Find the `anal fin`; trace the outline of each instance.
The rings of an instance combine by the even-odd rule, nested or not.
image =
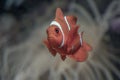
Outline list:
[[[66,55],[61,55],[61,59],[64,61],[66,59]]]

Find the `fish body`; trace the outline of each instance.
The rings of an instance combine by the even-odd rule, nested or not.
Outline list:
[[[77,61],[81,62],[86,60],[88,56],[88,51],[90,51],[92,49],[91,46],[84,41],[83,42],[82,35],[83,37],[83,32],[78,33],[79,26],[77,24],[76,26],[77,18],[78,17],[72,16],[64,16],[62,10],[59,8],[57,8],[56,12],[56,16],[54,20],[51,23],[47,30],[46,29],[47,34],[47,38],[48,39],[44,40],[44,44],[46,45],[48,49],[54,57],[58,52],[60,55],[62,60],[65,60],[67,55],[69,57],[70,57]]]

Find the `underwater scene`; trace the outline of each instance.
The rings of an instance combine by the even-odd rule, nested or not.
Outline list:
[[[120,0],[0,0],[0,80],[120,80]],[[56,35],[52,39],[50,34]],[[83,36],[82,33],[78,36],[79,32],[83,32]],[[49,42],[44,42],[45,39]],[[55,28],[55,34],[53,28]],[[57,34],[59,34],[59,38]],[[78,52],[76,51],[81,50]]]

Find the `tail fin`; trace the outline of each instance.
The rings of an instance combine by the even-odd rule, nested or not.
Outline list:
[[[82,48],[79,49],[79,50],[74,53],[74,54],[68,56],[75,60],[79,62],[81,62],[85,61],[88,57],[88,52]]]
[[[88,43],[84,42],[83,41],[83,46],[85,50],[90,51],[92,50],[92,48]]]
[[[92,50],[92,47],[88,44],[85,42],[83,42],[83,45],[77,50],[79,51],[77,51],[71,55],[68,56],[79,62],[81,62],[85,61],[88,57],[88,52]]]

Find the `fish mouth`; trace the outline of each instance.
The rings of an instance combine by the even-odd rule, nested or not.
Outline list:
[[[54,37],[48,36],[49,40],[50,39]]]
[[[46,36],[51,39],[51,38],[55,38],[53,37],[55,36],[51,35]]]

